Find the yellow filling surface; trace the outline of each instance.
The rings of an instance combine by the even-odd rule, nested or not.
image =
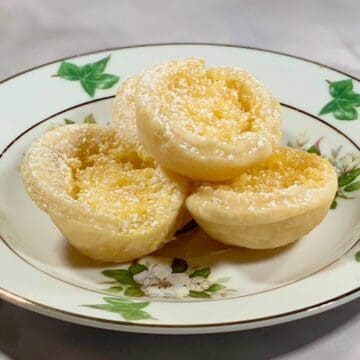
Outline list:
[[[244,172],[238,177],[215,187],[228,190],[232,190],[238,192],[270,192],[276,189],[282,189],[287,188],[293,185],[304,185],[310,188],[317,188],[323,185],[325,181],[324,175],[328,171],[329,165],[326,160],[315,154],[311,154],[300,150],[282,147],[280,147],[267,159]]]
[[[166,214],[170,205],[172,193],[174,189],[169,180],[159,173],[151,162],[142,160],[136,152],[114,145],[114,139],[109,138],[102,142],[91,140],[80,148],[77,158],[72,161],[73,182],[72,195],[76,200],[85,203],[98,212],[118,219],[123,222],[128,222],[129,228],[137,229],[157,225],[157,219]]]
[[[181,126],[191,133],[203,137],[209,137],[215,140],[230,143],[234,141],[236,137],[245,132],[251,130],[251,118],[250,114],[247,110],[249,107],[249,98],[243,90],[238,82],[227,78],[221,70],[213,69],[206,70],[202,67],[189,65],[186,69],[181,69],[174,75],[168,77],[167,86],[164,97],[168,108],[161,109],[170,117],[172,112],[177,119],[181,118]]]

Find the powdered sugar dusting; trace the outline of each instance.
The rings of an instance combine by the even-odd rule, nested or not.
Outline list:
[[[94,125],[66,125],[47,132],[42,138],[35,142],[25,157],[22,167],[22,173],[27,190],[37,204],[43,209],[51,214],[59,214],[63,216],[76,219],[79,214],[88,219],[89,223],[98,223],[104,226],[112,226],[120,233],[145,232],[162,225],[164,220],[176,215],[182,203],[183,193],[182,185],[171,179],[154,163],[145,159],[130,144],[120,143],[113,128]]]
[[[176,141],[175,128],[201,140],[217,142],[217,150],[230,145],[235,147],[249,134],[261,137],[253,146],[260,148],[265,146],[264,141],[273,145],[277,145],[281,135],[279,104],[265,88],[248,73],[240,69],[223,67],[215,68],[206,68],[202,59],[183,59],[169,62],[155,66],[145,71],[140,80],[136,100],[138,105],[146,115],[157,120],[162,127],[166,138],[170,141]],[[183,141],[180,147],[192,153],[202,153],[200,148]],[[228,151],[218,152],[214,149],[214,155],[230,159]],[[254,148],[242,149],[242,156],[256,152]],[[232,156],[239,156],[235,151]]]
[[[326,181],[325,176],[329,167],[329,163],[317,155],[308,153],[300,150],[283,147],[278,147],[270,157],[243,172],[237,177],[222,184],[214,185],[215,188],[228,189],[238,192],[260,192],[265,194],[295,186],[305,186],[309,188],[320,188]]]
[[[122,84],[117,93],[112,106],[112,120],[121,141],[132,145],[142,156],[150,159],[151,157],[140,142],[138,137],[138,133],[136,123],[136,114],[135,99],[137,86],[141,73],[128,79]]]

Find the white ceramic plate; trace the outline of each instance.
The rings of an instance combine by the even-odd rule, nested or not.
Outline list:
[[[88,325],[118,330],[155,333],[201,333],[237,330],[270,325],[311,315],[351,300],[360,295],[360,247],[357,243],[360,236],[360,121],[360,82],[353,77],[325,66],[291,56],[257,49],[203,44],[168,44],[112,49],[53,62],[4,80],[0,85],[1,115],[0,150],[0,232],[2,239],[0,243],[0,297],[29,309],[58,318]],[[46,214],[39,210],[25,193],[19,173],[19,165],[31,142],[53,126],[66,126],[64,122],[90,122],[109,123],[111,102],[120,82],[152,64],[171,59],[192,56],[205,58],[209,65],[239,66],[252,73],[271,90],[282,103],[284,143],[311,151],[316,151],[331,159],[339,171],[339,190],[334,207],[320,225],[308,235],[293,245],[276,251],[255,251],[227,248],[209,239],[198,229],[189,229],[178,235],[179,239],[156,254],[140,260],[141,266],[97,264],[79,255],[68,246]],[[143,271],[142,277],[156,275],[156,269],[165,271],[167,286],[149,296],[144,295],[132,272]],[[176,285],[171,271],[175,268],[191,279],[190,285]],[[84,75],[84,64],[90,64],[99,76],[90,79]],[[148,273],[146,268],[153,264],[163,265]]]

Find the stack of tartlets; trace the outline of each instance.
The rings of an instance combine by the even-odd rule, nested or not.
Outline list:
[[[125,81],[118,91],[112,107],[113,126],[87,125],[67,125],[52,130],[36,141],[26,155],[22,165],[22,173],[25,186],[32,199],[47,213],[72,245],[84,254],[96,260],[121,262],[141,257],[159,248],[172,239],[175,232],[188,218],[188,211],[206,233],[217,240],[232,245],[258,249],[272,248],[288,244],[311,231],[326,215],[337,189],[337,179],[335,171],[328,161],[315,154],[280,146],[281,132],[280,105],[267,89],[244,70],[229,67],[207,68],[201,59],[184,59],[157,65]]]

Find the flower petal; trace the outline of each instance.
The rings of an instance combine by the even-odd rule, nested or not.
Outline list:
[[[161,281],[158,277],[150,275],[151,276],[149,276],[144,280],[143,285],[146,286],[151,286],[156,285],[158,286],[161,282]]]
[[[181,298],[185,297],[189,295],[189,290],[186,286],[178,285],[174,285],[164,289],[165,295],[166,297],[177,298]]]
[[[150,271],[146,270],[144,271],[143,271],[139,273],[134,275],[133,278],[138,284],[143,284],[146,279],[150,276]]]
[[[345,169],[346,168],[352,163],[353,159],[351,155],[349,154],[345,155],[341,160],[342,165]]]
[[[192,291],[202,291],[208,289],[209,285],[209,283],[207,279],[199,276],[195,276],[197,277],[192,278],[189,284],[189,289]]]
[[[185,285],[189,283],[190,281],[190,279],[188,275],[184,273],[173,273],[168,276],[167,279],[168,282],[174,285]]]
[[[165,297],[165,293],[163,288],[161,288],[158,286],[146,286],[148,287],[143,286],[141,289],[145,294],[146,295],[150,297]]]
[[[156,264],[152,266],[149,269],[152,274],[152,276],[155,276],[160,279],[163,280],[169,276],[172,272],[172,270],[170,266],[168,265]]]

